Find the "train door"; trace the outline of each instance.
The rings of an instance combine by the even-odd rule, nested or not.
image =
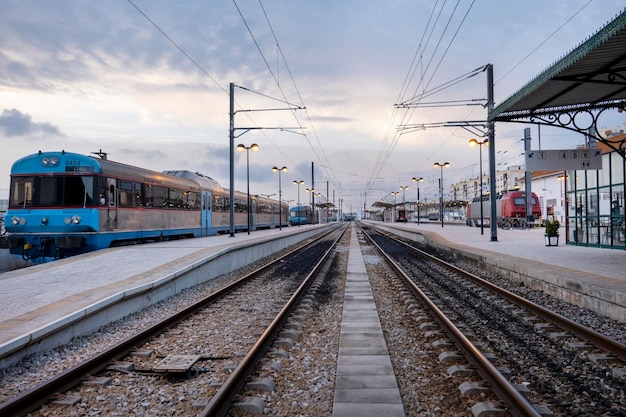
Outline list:
[[[211,208],[212,201],[212,197],[210,192],[204,190],[202,191],[201,218],[201,235],[206,236],[210,235],[210,230],[212,226],[212,206]]]
[[[107,178],[107,222],[110,230],[114,230],[118,228],[118,218],[117,214],[118,202],[118,195],[116,183],[116,179],[112,178]]]

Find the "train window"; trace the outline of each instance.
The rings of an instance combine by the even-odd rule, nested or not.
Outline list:
[[[32,194],[34,177],[19,177],[11,179],[11,188],[10,207],[23,207],[32,205]]]
[[[247,204],[244,200],[236,199],[235,202],[235,210],[233,211],[240,213],[244,212],[243,213],[247,212]]]
[[[168,206],[168,188],[159,186],[151,186],[152,197],[151,202],[152,200],[152,206],[156,208],[164,208]]]
[[[221,196],[213,196],[213,211],[218,212],[222,212],[227,211],[227,199]]]
[[[144,206],[144,202],[142,196],[142,185],[141,183],[133,182],[132,192],[134,196],[134,206],[136,207],[140,207]]]
[[[152,197],[152,186],[147,184],[142,184],[142,201],[143,205],[147,207],[151,207],[153,206]]]
[[[107,187],[107,179],[104,177],[99,177],[97,181],[97,185],[98,203],[100,205],[106,205]]]
[[[182,209],[184,206],[184,197],[185,197],[182,191],[181,190],[173,189],[169,189],[169,202],[168,206],[171,208],[178,209]]]
[[[271,213],[271,206],[267,204],[263,203],[259,203],[259,213],[267,214]]]
[[[35,186],[36,196],[34,205],[43,206],[48,206],[59,205],[61,202],[58,195],[59,190],[58,183],[59,178],[55,177],[39,177],[35,179],[36,188]]]
[[[82,176],[80,177],[71,177],[59,178],[59,180],[64,182],[62,187],[63,193],[63,197],[62,204],[72,206],[85,206],[93,204],[94,185],[94,178],[91,176]]]
[[[194,192],[187,192],[186,195],[186,207],[191,210],[199,210],[200,208],[200,193]]]
[[[118,183],[119,201],[119,205],[123,207],[132,207],[134,203],[134,197],[133,199],[134,193],[133,184],[131,181],[119,180]]]

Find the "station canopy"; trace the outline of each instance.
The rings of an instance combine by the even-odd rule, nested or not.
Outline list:
[[[489,121],[499,122],[523,122],[561,127],[594,137],[614,150],[626,159],[626,138],[610,138],[597,125],[599,117],[606,111],[617,111],[622,112],[626,110],[626,7],[617,17],[581,44],[541,73],[518,91],[492,110],[489,114]]]

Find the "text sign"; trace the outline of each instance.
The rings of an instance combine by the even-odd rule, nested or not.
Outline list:
[[[526,170],[530,171],[553,170],[591,170],[602,169],[602,155],[600,149],[569,149],[567,150],[532,150],[527,153],[525,158]]]

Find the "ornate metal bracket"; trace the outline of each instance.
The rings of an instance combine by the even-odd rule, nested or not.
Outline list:
[[[540,125],[555,126],[563,128],[592,137],[614,150],[626,160],[626,137],[616,141],[614,137],[607,137],[598,126],[598,120],[603,113],[608,110],[614,110],[616,107],[612,105],[607,107],[585,108],[570,110],[559,110],[553,109],[549,112],[543,111],[540,114],[532,113],[527,116],[529,122]],[[624,112],[624,107],[619,107],[617,111]]]

